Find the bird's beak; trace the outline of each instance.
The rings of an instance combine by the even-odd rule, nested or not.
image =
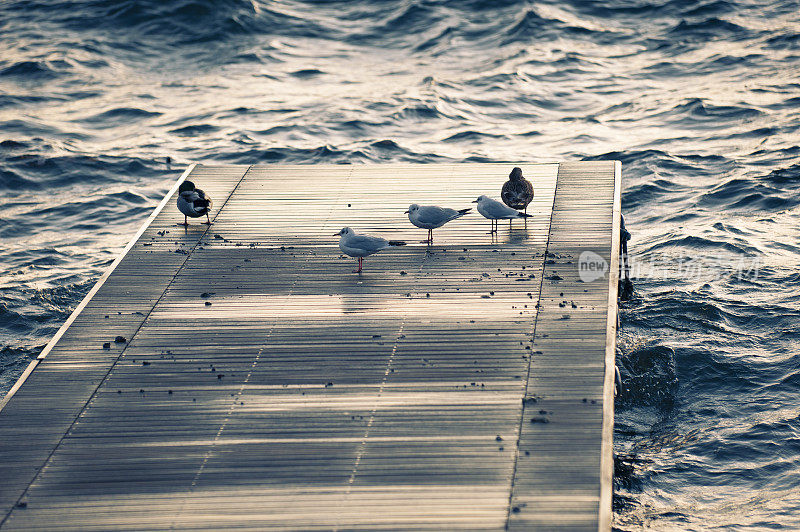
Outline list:
[[[470,203],[477,203],[478,201],[479,200],[474,200]]]
[[[336,232],[338,233],[334,233],[333,236],[340,236],[341,234],[341,232]]]
[[[404,213],[408,213],[411,211],[407,210],[405,211],[404,212]]]

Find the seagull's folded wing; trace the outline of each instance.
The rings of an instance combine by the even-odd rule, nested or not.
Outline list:
[[[487,211],[494,217],[498,218],[502,218],[510,216],[516,216],[518,212],[516,210],[506,206],[496,201],[493,201],[487,205]]]
[[[388,241],[382,238],[363,235],[354,235],[346,240],[346,244],[348,247],[360,249],[367,251],[377,251],[388,247]]]
[[[458,214],[458,212],[452,209],[448,209],[436,206],[430,206],[421,208],[417,218],[420,223],[433,225],[442,224],[449,220]]]

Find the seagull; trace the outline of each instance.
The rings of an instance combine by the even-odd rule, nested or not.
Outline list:
[[[492,220],[492,227],[490,233],[497,232],[496,224],[499,219],[527,218],[533,216],[526,213],[522,213],[484,195],[480,195],[473,203],[477,203],[477,211],[486,218]]]
[[[184,224],[178,224],[188,226],[188,217],[197,218],[203,215],[207,215],[207,222],[202,222],[210,226],[209,210],[212,206],[212,201],[201,189],[197,189],[193,182],[187,180],[182,183],[179,188],[179,195],[177,199],[177,206],[180,212],[184,214],[185,218]]]
[[[403,241],[388,241],[383,238],[365,235],[358,235],[350,227],[345,227],[333,236],[340,236],[339,246],[342,252],[349,256],[358,258],[358,269],[352,273],[361,273],[363,265],[363,257],[371,255],[389,247],[406,245]]]
[[[532,200],[534,196],[534,192],[532,184],[522,176],[522,169],[516,166],[510,173],[508,181],[503,184],[501,195],[502,202],[514,209],[527,211],[527,206]]]
[[[450,221],[466,215],[472,208],[457,210],[435,206],[421,206],[417,204],[412,204],[406,212],[411,223],[417,227],[428,229],[428,239],[421,242],[432,244],[432,230],[441,226]]]

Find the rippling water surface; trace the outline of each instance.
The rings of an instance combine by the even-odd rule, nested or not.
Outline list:
[[[545,2],[469,0],[390,1],[98,0],[6,0],[0,3],[0,210],[0,390],[5,391],[50,338],[188,163],[346,163],[622,159],[625,185],[623,207],[630,231],[637,296],[623,306],[618,360],[625,385],[617,401],[615,525],[619,530],[764,530],[800,528],[800,290],[798,220],[800,197],[800,3],[795,0],[616,0]]]

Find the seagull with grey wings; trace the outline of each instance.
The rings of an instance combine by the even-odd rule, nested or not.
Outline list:
[[[333,236],[340,236],[339,246],[342,252],[348,256],[358,258],[358,269],[352,273],[361,273],[363,266],[363,258],[381,251],[390,247],[401,246],[405,245],[405,242],[399,241],[388,241],[380,237],[356,234],[351,228],[345,227]]]
[[[492,226],[490,233],[497,233],[497,221],[501,219],[507,219],[511,220],[517,218],[527,218],[532,216],[528,214],[519,212],[485,195],[481,195],[472,203],[477,203],[477,211],[486,218],[491,220]]]
[[[458,210],[436,206],[421,206],[417,204],[412,204],[406,212],[411,223],[417,227],[428,230],[428,239],[421,242],[423,243],[432,244],[433,240],[432,234],[432,230],[442,226],[448,222],[466,215],[472,208]]]

